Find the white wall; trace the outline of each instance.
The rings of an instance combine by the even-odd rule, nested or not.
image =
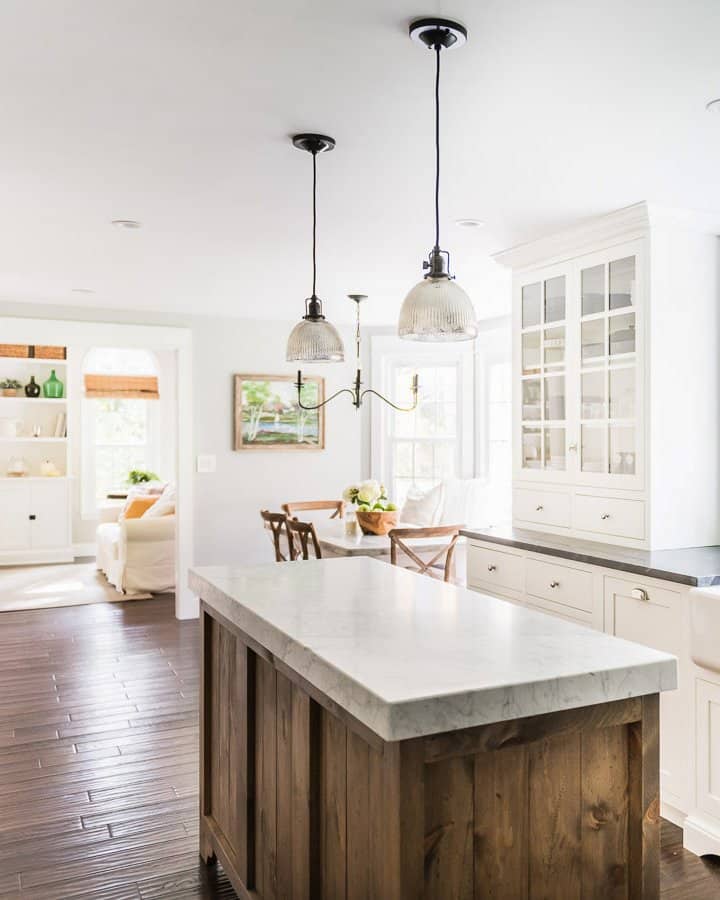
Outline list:
[[[347,397],[336,399],[326,411],[326,450],[316,452],[281,450],[233,452],[233,373],[283,374],[296,371],[284,361],[286,338],[294,322],[273,322],[193,316],[174,316],[118,310],[89,310],[80,308],[0,302],[0,337],[2,341],[2,315],[73,320],[187,326],[193,333],[194,442],[191,453],[215,454],[218,466],[213,474],[195,474],[195,532],[194,563],[199,565],[272,560],[271,547],[260,526],[259,509],[277,509],[283,501],[338,497],[345,484],[358,478],[360,466],[360,417]],[[306,372],[326,377],[326,395],[350,383],[354,372],[352,331],[343,332],[349,363],[310,367]]]

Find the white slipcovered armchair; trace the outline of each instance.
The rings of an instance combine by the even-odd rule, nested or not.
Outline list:
[[[108,580],[120,592],[130,595],[140,593],[158,593],[175,590],[175,515],[168,515],[151,518],[146,517],[118,520],[122,507],[113,507],[102,510],[102,521],[96,532],[97,548],[96,564],[98,569],[104,572]]]

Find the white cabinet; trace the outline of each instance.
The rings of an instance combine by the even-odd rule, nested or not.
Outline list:
[[[67,479],[29,478],[25,479],[0,479],[0,563],[9,564],[69,561],[73,559],[71,532],[69,484]]]
[[[717,307],[720,222],[697,221],[691,215],[673,216],[642,203],[557,235],[496,254],[496,260],[513,268],[513,338],[514,522],[519,526],[642,548],[706,545],[720,542],[720,510],[705,511],[708,485],[715,496],[719,488],[720,431],[716,413],[720,400],[720,373],[717,366],[716,337],[720,324]],[[606,503],[614,503],[617,510],[603,509]]]
[[[697,753],[698,770],[697,775],[697,785],[698,789],[697,806],[699,810],[720,820],[720,684],[699,678],[696,682],[696,709],[698,734]]]
[[[692,747],[692,692],[688,673],[687,620],[688,599],[686,591],[670,589],[668,584],[647,580],[639,580],[629,576],[617,577],[605,575],[604,579],[606,631],[618,637],[673,654],[678,658],[678,690],[662,693],[660,699],[660,766],[663,804],[685,812],[690,808],[691,784],[689,766]]]

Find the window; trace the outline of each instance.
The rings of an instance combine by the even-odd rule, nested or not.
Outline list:
[[[119,395],[119,396],[84,397],[82,413],[82,499],[83,515],[92,519],[96,516],[98,507],[110,493],[124,488],[130,471],[134,469],[157,471],[159,455],[157,436],[159,401]],[[157,368],[153,355],[147,351],[121,348],[93,348],[86,356],[83,367],[84,374],[121,376],[156,375]]]
[[[472,476],[472,424],[473,420],[472,379],[473,364],[472,347],[444,346],[421,347],[414,343],[409,351],[405,343],[391,338],[377,337],[373,339],[373,381],[386,396],[402,405],[409,401],[412,375],[417,372],[419,380],[418,406],[414,412],[396,412],[380,401],[372,400],[372,468],[373,474],[385,483],[392,501],[401,506],[410,491],[415,489],[424,491],[449,478],[466,478]]]

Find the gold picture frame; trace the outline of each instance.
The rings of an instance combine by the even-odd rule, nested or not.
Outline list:
[[[325,424],[324,407],[313,411],[304,411],[298,406],[294,375],[236,374],[234,378],[234,450],[322,450],[325,446]],[[304,376],[304,402],[312,405],[323,402],[325,395],[324,378],[317,376]]]

